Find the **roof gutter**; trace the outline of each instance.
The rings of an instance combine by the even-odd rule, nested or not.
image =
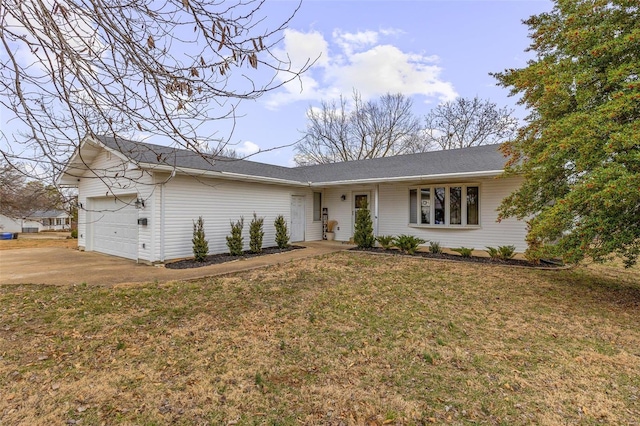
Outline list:
[[[175,167],[167,165],[161,165],[150,163],[139,163],[138,167],[152,171],[157,171],[172,172],[177,171],[184,174],[194,176],[213,177],[222,179],[277,184],[303,187],[307,187],[311,185],[309,182],[304,182],[275,178],[249,175],[237,173],[220,171],[209,171],[198,169],[179,167]]]
[[[494,170],[470,172],[449,173],[425,175],[405,176],[382,178],[372,178],[334,181],[316,182],[310,183],[310,186],[315,187],[321,187],[345,185],[378,183],[401,182],[421,180],[427,180],[461,178],[490,177],[502,174],[504,170],[500,169],[498,170]]]

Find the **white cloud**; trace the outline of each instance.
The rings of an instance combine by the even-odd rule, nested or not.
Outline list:
[[[248,156],[256,153],[260,151],[260,147],[256,144],[250,141],[245,141],[241,143],[236,147],[233,147],[237,153],[241,156]]]
[[[307,33],[289,29],[285,33],[283,50],[278,53],[288,54],[294,65],[301,65],[310,58],[319,58],[313,67],[298,79],[285,85],[283,89],[266,97],[267,108],[275,109],[283,105],[299,101],[313,101],[334,99],[342,94],[349,96],[353,89],[359,90],[364,100],[382,95],[388,92],[399,93],[409,96],[420,95],[426,98],[425,102],[453,100],[457,94],[452,84],[442,79],[442,69],[438,64],[439,59],[437,55],[428,55],[424,53],[406,52],[394,45],[381,42],[386,38],[396,38],[402,35],[402,31],[391,28],[377,31],[368,30],[351,33],[340,30],[334,30],[329,41],[316,30]]]
[[[340,30],[334,30],[332,35],[334,43],[341,47],[345,54],[349,56],[353,53],[354,50],[359,50],[365,47],[373,45],[378,42],[378,32],[372,31],[365,31],[354,33],[343,32]]]

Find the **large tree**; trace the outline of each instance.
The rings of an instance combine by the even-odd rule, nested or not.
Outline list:
[[[14,116],[21,125],[4,134],[6,149],[0,146],[1,154],[11,162],[29,161],[36,164],[32,170],[57,172],[85,135],[98,134],[134,138],[149,136],[197,151],[205,143],[220,139],[219,119],[234,119],[238,102],[244,99],[254,99],[296,77],[308,67],[310,62],[293,69],[287,58],[277,58],[273,48],[281,40],[284,30],[297,9],[295,4],[285,16],[270,16],[265,0],[173,0],[154,2],[143,0],[113,1],[91,0],[3,0],[0,4],[0,107]]]
[[[18,218],[27,217],[40,210],[63,209],[70,204],[67,202],[70,198],[61,193],[54,187],[50,185],[46,185],[39,181],[31,180],[26,179],[27,173],[20,167],[18,167],[0,158],[0,214],[13,218]]]
[[[354,91],[351,103],[341,96],[338,101],[323,101],[319,108],[310,107],[307,112],[308,121],[304,136],[296,146],[297,154],[295,160],[298,165],[321,164],[390,156],[414,152],[415,140],[419,137],[420,123],[418,118],[412,113],[412,100],[401,94],[386,94],[375,100],[364,101],[359,92]]]
[[[522,186],[502,202],[499,217],[530,218],[529,240],[539,255],[561,255],[569,261],[580,261],[585,255],[601,261],[615,254],[623,256],[627,265],[634,265],[640,252],[640,7],[637,0],[556,0],[553,10],[530,18],[524,22],[529,26],[532,42],[530,49],[538,55],[523,69],[511,69],[495,74],[501,85],[511,89],[512,94],[521,94],[520,102],[530,108],[527,126],[520,129],[516,139],[504,145],[504,151],[509,157],[507,175],[520,175],[524,180]]]
[[[441,103],[431,110],[425,117],[425,126],[422,139],[423,149],[436,149],[443,150],[498,143],[508,140],[515,135],[518,125],[518,120],[512,116],[513,111],[505,107],[501,108],[491,101],[483,100],[476,96],[472,99],[459,97],[452,101]]]

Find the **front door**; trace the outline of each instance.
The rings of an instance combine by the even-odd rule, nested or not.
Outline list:
[[[291,196],[291,225],[290,236],[291,242],[299,242],[305,240],[305,200],[303,196]]]
[[[354,193],[353,198],[352,226],[352,236],[355,231],[355,222],[356,216],[358,211],[366,206],[367,209],[370,209],[370,199],[369,192],[364,192],[360,193]]]

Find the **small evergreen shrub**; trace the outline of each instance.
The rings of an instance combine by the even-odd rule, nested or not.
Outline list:
[[[508,260],[514,257],[515,253],[515,246],[511,245],[501,246],[497,248],[491,247],[487,247],[487,251],[492,259],[497,260]]]
[[[486,250],[492,260],[497,260],[500,258],[500,254],[498,249],[494,247],[487,246],[486,249],[488,250]]]
[[[354,239],[355,244],[360,248],[372,248],[376,240],[373,234],[373,224],[366,200],[357,212],[355,220]]]
[[[428,241],[421,238],[409,235],[402,234],[395,238],[395,246],[399,248],[403,252],[409,254],[414,254],[420,244],[426,243]]]
[[[71,232],[70,237],[73,239],[77,239],[78,237],[78,230],[76,229],[72,229]]]
[[[438,254],[442,253],[442,248],[439,241],[431,241],[429,244],[429,251],[434,254]]]
[[[287,225],[283,215],[280,215],[276,217],[274,224],[276,231],[275,241],[278,248],[283,249],[289,247],[289,237]]]
[[[467,258],[471,257],[474,248],[473,248],[459,247],[461,248],[456,248],[450,249],[460,254],[463,258]]]
[[[264,218],[258,218],[254,211],[252,222],[251,220],[249,231],[250,231],[250,251],[253,253],[261,253],[262,249],[264,233],[263,226],[264,222]]]
[[[515,255],[515,246],[511,245],[506,245],[508,246],[499,246],[498,248],[499,254],[499,258],[503,260],[507,260],[513,258]]]
[[[381,235],[383,236],[379,236],[376,238],[377,242],[386,250],[389,250],[394,246],[395,242],[395,237],[391,235]]]
[[[209,251],[208,244],[207,240],[205,239],[204,222],[201,215],[198,220],[193,222],[193,238],[192,240],[194,257],[197,262],[204,262]]]
[[[226,238],[229,251],[232,256],[241,256],[243,253],[243,241],[242,232],[244,224],[244,220],[242,216],[236,223],[230,221],[231,227],[231,234],[228,236]]]

